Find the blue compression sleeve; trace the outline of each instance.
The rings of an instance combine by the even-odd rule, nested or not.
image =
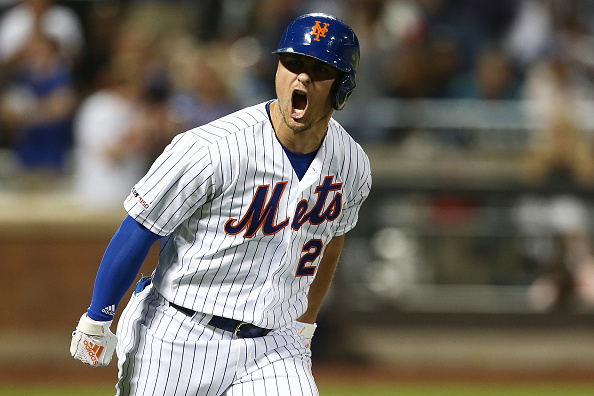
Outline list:
[[[127,216],[113,237],[106,250],[100,265],[95,282],[92,301],[87,313],[90,318],[99,321],[111,321],[121,300],[134,281],[151,247],[161,236],[155,234],[144,227],[131,217]]]

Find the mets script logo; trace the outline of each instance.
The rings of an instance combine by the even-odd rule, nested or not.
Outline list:
[[[327,37],[325,35],[328,30],[329,23],[323,23],[323,27],[321,26],[321,22],[319,21],[315,21],[315,25],[313,27],[313,35],[315,35],[314,41],[320,41],[320,36],[325,37]]]
[[[312,224],[317,225],[325,221],[334,221],[339,215],[342,208],[342,194],[337,192],[326,207],[326,201],[331,191],[341,191],[342,183],[333,183],[333,176],[329,176],[324,179],[323,184],[316,187],[315,192],[318,198],[311,211],[307,200],[300,201],[296,207],[292,222],[287,218],[275,224],[275,219],[281,197],[287,185],[286,181],[275,184],[270,198],[267,202],[270,185],[259,185],[252,202],[247,212],[241,219],[231,218],[225,223],[224,229],[227,234],[235,235],[245,231],[243,235],[246,238],[252,238],[261,228],[264,235],[271,235],[280,231],[291,223],[291,229],[297,230],[308,221]]]

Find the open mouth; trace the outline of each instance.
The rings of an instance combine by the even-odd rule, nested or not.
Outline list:
[[[305,111],[307,107],[308,101],[307,96],[304,92],[295,90],[293,93],[292,98],[293,116],[299,118]]]

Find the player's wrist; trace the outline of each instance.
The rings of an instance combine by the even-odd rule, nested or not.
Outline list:
[[[316,322],[317,314],[314,314],[306,312],[298,318],[296,320],[299,322],[304,323],[313,324]]]
[[[95,320],[88,316],[88,313],[84,313],[81,317],[77,326],[76,330],[80,331],[88,335],[95,336],[103,336],[108,333],[112,322],[111,320],[107,321],[101,321]]]
[[[97,309],[93,309],[93,307],[90,307],[87,311],[86,313],[88,317],[92,320],[100,322],[111,322],[113,319],[113,315],[109,315],[102,312],[101,311],[97,312]]]

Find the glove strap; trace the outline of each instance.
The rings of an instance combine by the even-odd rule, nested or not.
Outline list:
[[[306,323],[300,323],[302,326],[299,332],[299,334],[304,336],[307,340],[312,338],[317,327],[317,323],[312,324]]]
[[[93,336],[103,336],[108,334],[111,321],[96,321],[88,317],[86,313],[81,316],[78,324],[76,329],[81,332],[88,335]]]

